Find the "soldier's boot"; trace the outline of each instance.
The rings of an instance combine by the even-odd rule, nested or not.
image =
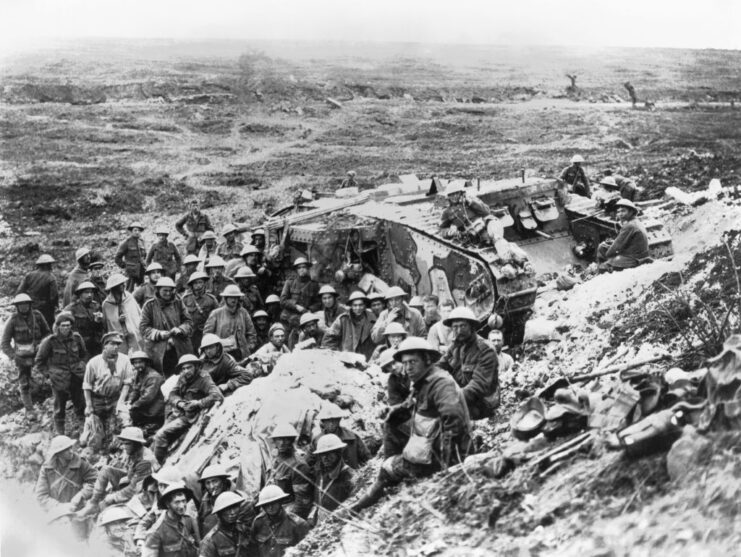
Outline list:
[[[350,510],[353,512],[358,512],[373,505],[379,501],[384,494],[386,485],[386,483],[380,479],[377,479],[375,483],[371,487],[360,499],[350,506]]]
[[[30,392],[21,392],[21,398],[24,408],[25,413],[25,417],[27,421],[37,421],[38,417],[34,408]]]

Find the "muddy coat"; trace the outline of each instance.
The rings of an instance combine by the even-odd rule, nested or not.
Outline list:
[[[164,419],[164,412],[165,404],[161,389],[164,380],[163,376],[154,369],[150,367],[146,367],[142,373],[137,373],[134,377],[128,397],[131,406],[130,411],[146,418],[155,419],[161,417]]]
[[[313,487],[311,480],[313,473],[305,459],[294,451],[291,455],[287,456],[280,455],[277,451],[273,452],[272,468],[268,473],[266,484],[274,484],[281,488],[285,493],[292,496],[293,500],[290,506],[290,510],[305,520],[311,509],[313,494]]]
[[[195,421],[199,414],[201,409],[207,409],[212,408],[213,404],[222,402],[224,398],[222,394],[207,372],[200,369],[191,380],[186,380],[183,376],[179,376],[175,386],[170,393],[167,402],[168,413],[169,413],[168,419],[172,417],[183,416],[190,421]],[[176,407],[180,401],[186,402],[191,401],[198,401],[201,408],[189,412],[185,412]]]
[[[153,262],[158,262],[163,268],[163,274],[174,279],[175,275],[179,271],[182,264],[182,260],[180,252],[173,242],[168,241],[165,243],[158,242],[152,245],[146,259],[147,266]]]
[[[90,280],[90,273],[89,269],[83,269],[78,265],[69,273],[63,294],[63,298],[62,302],[65,307],[77,299],[75,292],[80,283]]]
[[[248,357],[256,347],[257,339],[257,334],[253,323],[248,311],[239,305],[233,313],[225,304],[213,311],[209,316],[203,328],[203,334],[213,333],[222,339],[225,351],[230,352],[236,349],[240,351],[242,359]]]
[[[190,337],[192,333],[192,321],[188,312],[181,299],[176,294],[171,301],[166,302],[158,296],[151,300],[147,301],[142,309],[142,314],[140,326],[140,333],[144,341],[144,349],[153,361],[155,369],[162,371],[164,357],[169,343],[171,343],[178,359],[182,356],[193,352]],[[171,329],[176,327],[181,328],[182,334],[178,336],[171,336],[168,341],[166,335]]]
[[[474,334],[473,338],[464,343],[455,341],[447,352],[441,359],[438,365],[451,373],[456,382],[462,389],[472,419],[479,419],[491,416],[496,406],[492,398],[498,388],[498,361],[496,352],[485,340]]]
[[[225,394],[229,394],[241,386],[248,385],[252,380],[252,374],[245,368],[237,364],[233,357],[223,352],[223,349],[221,355],[213,360],[202,357],[202,370],[208,373],[217,386],[224,384],[227,386]]]
[[[386,326],[393,321],[400,323],[410,336],[426,337],[426,328],[424,320],[420,312],[404,303],[403,308],[392,321],[389,317],[390,309],[384,309],[380,314],[373,327],[372,334],[372,339],[375,344],[380,344],[384,343],[385,339],[383,335]]]
[[[56,279],[52,272],[38,269],[28,273],[24,278],[22,282],[17,289],[16,294],[25,293],[31,297],[33,302],[32,308],[41,312],[48,323],[53,323],[54,318],[54,314],[59,302],[58,288]]]
[[[324,516],[329,512],[333,511],[339,507],[341,503],[349,498],[354,488],[354,477],[352,469],[344,463],[341,459],[337,465],[331,470],[326,471],[319,467],[316,474],[314,482],[315,486],[315,504],[319,507],[318,512],[320,517]]]
[[[376,346],[371,335],[375,316],[371,310],[365,309],[364,314],[357,318],[349,312],[340,315],[326,332],[322,344],[323,348],[359,353],[365,356],[366,360],[369,360]]]
[[[99,322],[95,320],[94,314],[102,311],[101,306],[93,299],[87,307],[79,300],[65,307],[63,311],[71,313],[74,317],[74,330],[80,334],[84,341],[89,358],[97,354],[101,351],[101,338],[106,329],[103,319]]]
[[[291,326],[298,326],[298,319],[299,313],[297,309],[297,305],[302,305],[308,312],[317,312],[321,307],[321,301],[319,295],[319,283],[315,281],[308,276],[301,278],[295,276],[284,283],[283,289],[280,298],[280,302],[282,310],[281,315],[281,320],[287,322],[294,319],[296,323]]]
[[[41,468],[35,487],[35,495],[42,508],[48,510],[59,503],[69,503],[74,497],[79,495],[81,499],[88,499],[92,494],[93,488],[97,475],[95,469],[83,458],[75,454],[69,463],[63,467],[55,455],[46,461]]]
[[[276,521],[272,521],[265,512],[261,512],[255,519],[252,526],[252,535],[254,544],[257,548],[257,556],[262,557],[282,557],[286,549],[299,543],[309,531],[310,527],[306,521],[291,512],[281,509]]]
[[[104,322],[108,332],[117,332],[121,334],[124,342],[119,346],[119,352],[123,354],[128,354],[129,352],[141,349],[142,343],[142,339],[140,335],[141,309],[131,294],[127,292],[124,292],[120,303],[116,303],[115,298],[110,293],[103,302],[102,307],[102,311],[104,315]],[[121,315],[125,316],[125,323],[121,323],[119,319]]]
[[[207,533],[201,543],[199,557],[219,557],[230,556],[249,557],[251,548],[251,537],[249,529],[242,529],[238,527],[231,530],[225,530],[221,525],[217,525]]]
[[[341,314],[349,311],[348,307],[336,301],[334,306],[328,309],[323,307],[319,316],[320,318],[318,324],[319,329],[324,332],[330,328],[335,321]]]
[[[2,350],[11,360],[15,361],[16,365],[29,367],[33,365],[35,356],[42,339],[52,332],[42,314],[37,310],[32,309],[25,317],[17,312],[11,315],[5,325],[3,332],[1,344]],[[19,355],[19,348],[23,346],[28,346],[32,350],[25,356]]]
[[[84,375],[87,355],[83,339],[78,333],[72,332],[70,336],[64,339],[59,336],[55,328],[55,332],[43,340],[36,355],[34,366],[42,375],[49,378],[54,389],[66,392],[70,390],[72,374],[82,379]]]
[[[169,511],[161,514],[156,521],[146,538],[144,551],[142,553],[143,557],[197,557],[199,553],[200,535],[196,522],[192,517],[186,514],[181,517],[172,518]]]
[[[204,290],[204,293],[198,296],[189,290],[182,298],[183,302],[191,317],[193,325],[193,329],[191,338],[194,350],[198,350],[203,334],[203,330],[206,322],[211,313],[220,305],[217,298]]]
[[[144,275],[144,262],[146,255],[146,251],[143,239],[130,236],[120,244],[115,256],[115,262],[118,267],[124,270],[127,277],[134,279],[136,283],[140,283]]]

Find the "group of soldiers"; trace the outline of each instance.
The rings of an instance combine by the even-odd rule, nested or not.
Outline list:
[[[143,225],[133,222],[114,259],[123,272],[103,277],[104,260],[87,248],[76,250],[76,266],[67,276],[60,310],[53,258],[43,254],[23,280],[13,301],[16,309],[3,330],[2,349],[18,368],[20,392],[28,420],[37,419],[29,391],[34,372],[51,381],[55,436],[37,484],[38,501],[72,522],[81,538],[88,535],[90,521],[95,515],[113,554],[188,555],[256,554],[277,555],[300,540],[315,522],[331,512],[345,519],[378,500],[387,486],[409,477],[423,477],[461,460],[472,451],[470,420],[490,417],[498,404],[498,372],[512,366],[512,359],[502,351],[501,319],[490,321],[491,333],[486,341],[476,333],[480,322],[470,310],[432,295],[412,298],[397,285],[380,292],[351,291],[313,280],[310,261],[300,256],[293,261],[294,274],[279,282],[281,271],[266,253],[265,230],[257,229],[246,247],[237,238],[245,230],[231,224],[222,229],[223,242],[217,244],[210,220],[194,203],[176,227],[187,239],[184,258],[164,227],[155,229],[159,240],[147,251],[142,237]],[[201,493],[199,498],[182,482],[191,472],[162,467],[172,445],[212,407],[259,375],[269,374],[281,354],[313,347],[357,352],[388,374],[383,440],[384,465],[372,488],[352,504],[344,503],[354,492],[353,471],[371,457],[360,436],[339,424],[344,412],[329,404],[317,418],[322,434],[307,444],[290,424],[279,424],[271,434],[275,450],[272,467],[256,500],[232,490],[228,472],[208,466],[201,476]],[[107,462],[96,471],[74,448],[76,442],[66,435],[68,402],[85,425],[84,442]]]

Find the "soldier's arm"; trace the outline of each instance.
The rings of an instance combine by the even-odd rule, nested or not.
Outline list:
[[[139,520],[136,526],[134,534],[134,541],[146,540],[148,531],[156,521],[156,515],[154,510],[150,510]]]
[[[146,257],[146,265],[148,265],[153,261],[156,250],[157,249],[155,245],[153,245],[150,249]]]
[[[212,407],[216,403],[221,403],[224,399],[223,395],[217,385],[213,381],[210,376],[202,375],[202,391],[206,396],[198,401],[201,408],[208,409]]]
[[[228,391],[231,392],[242,386],[250,384],[252,380],[252,376],[249,370],[239,365],[232,359],[229,364],[229,368],[226,375],[230,378],[227,382]]]
[[[614,257],[619,254],[625,249],[632,239],[634,228],[628,224],[623,226],[619,231],[617,236],[604,255],[608,258]]]
[[[14,335],[14,326],[15,320],[12,316],[6,323],[3,330],[2,339],[0,342],[0,347],[2,351],[9,359],[13,360],[15,356],[15,352],[11,344],[11,341]]]
[[[83,460],[81,466],[83,481],[83,485],[78,494],[83,499],[88,499],[92,496],[93,490],[97,477],[97,470],[85,460]]]
[[[245,334],[248,345],[250,352],[254,351],[257,343],[257,333],[253,322],[248,312],[245,312]],[[243,357],[247,357],[244,354]]]
[[[383,333],[388,323],[388,310],[383,310],[379,316],[377,320],[373,326],[371,332],[371,339],[374,343],[378,344],[382,344],[384,341]]]
[[[179,299],[180,323],[178,327],[183,331],[183,333],[186,337],[190,337],[193,332],[193,321],[191,317],[190,313],[184,303]]]
[[[178,248],[175,244],[171,242],[171,244],[173,247],[173,256],[176,262],[177,267],[178,271],[182,266],[182,258],[180,252]]]
[[[127,240],[126,240],[120,244],[114,258],[115,264],[120,268],[125,268],[125,262],[123,258],[127,251]]]
[[[148,476],[152,473],[152,464],[148,461],[142,460],[135,465],[130,483],[123,488],[110,494],[107,498],[110,497],[114,503],[124,503],[128,501],[140,491],[144,480]]]
[[[49,298],[51,306],[55,309],[59,306],[59,292],[57,282],[54,277],[50,282]]]
[[[470,203],[469,206],[474,212],[477,216],[483,217],[491,215],[491,211],[489,207],[479,199],[474,197],[469,200]]]
[[[292,484],[294,496],[294,509],[297,514],[304,516],[310,511],[314,497],[314,487],[310,479],[313,475],[310,467],[305,461],[301,460],[297,462],[296,471],[292,476]]]
[[[181,379],[178,379],[175,386],[170,392],[168,399],[168,403],[173,407],[177,408],[179,403],[184,401],[183,396],[181,390],[183,387]]]
[[[51,349],[51,337],[46,337],[41,343],[36,354],[34,362],[34,369],[39,372],[44,376],[48,376],[48,360]]]
[[[471,379],[467,385],[462,389],[467,402],[478,400],[492,393],[497,379],[497,361],[495,352],[488,348],[480,352],[479,359],[475,365]]]
[[[203,335],[211,333],[215,334],[217,323],[216,317],[213,311],[211,311],[206,320],[203,329]]]
[[[184,226],[187,221],[188,215],[186,214],[177,221],[175,225],[177,231],[182,235],[187,237],[189,235],[188,234],[185,229]]]
[[[342,324],[341,316],[338,316],[327,331],[325,333],[323,337],[321,347],[336,351],[341,350],[341,338],[342,334],[341,330]]]
[[[155,377],[150,374],[144,381],[141,386],[140,394],[138,398],[132,402],[131,407],[134,408],[140,408],[149,406],[155,399],[160,391],[161,386],[164,382],[163,377],[159,374]]]
[[[35,312],[34,314],[36,319],[39,324],[40,329],[42,338],[47,336],[51,334],[52,332],[49,325],[47,324],[46,320],[41,313],[36,310],[31,310]]]
[[[454,382],[448,381],[442,382],[438,381],[436,388],[430,389],[430,395],[436,408],[440,416],[442,432],[454,437],[459,435],[465,431],[466,427],[466,415],[467,411],[464,402],[459,395],[459,390],[457,386]]]
[[[42,508],[47,509],[52,502],[49,489],[48,472],[46,467],[42,467],[36,483],[34,492],[37,500]]]
[[[417,312],[416,314],[413,314],[413,318],[411,319],[410,328],[412,329],[409,336],[415,336],[425,338],[427,333],[427,328],[423,318],[422,318],[421,314]]]
[[[157,303],[153,300],[148,300],[142,309],[140,324],[140,334],[142,338],[147,339],[154,342],[164,340],[169,337],[165,336],[169,331],[160,330],[155,328],[152,319],[152,308],[149,304]]]
[[[292,300],[290,292],[290,288],[294,279],[288,279],[284,284],[280,298],[280,304],[282,308],[294,311],[296,311],[296,303]]]

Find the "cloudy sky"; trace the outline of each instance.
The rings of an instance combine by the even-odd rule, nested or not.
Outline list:
[[[506,0],[375,0],[359,2],[343,0],[159,0],[0,0],[0,46],[16,45],[45,38],[111,37],[124,38],[210,38],[436,42],[441,43],[542,44],[614,46],[650,46],[741,49],[741,0]]]

